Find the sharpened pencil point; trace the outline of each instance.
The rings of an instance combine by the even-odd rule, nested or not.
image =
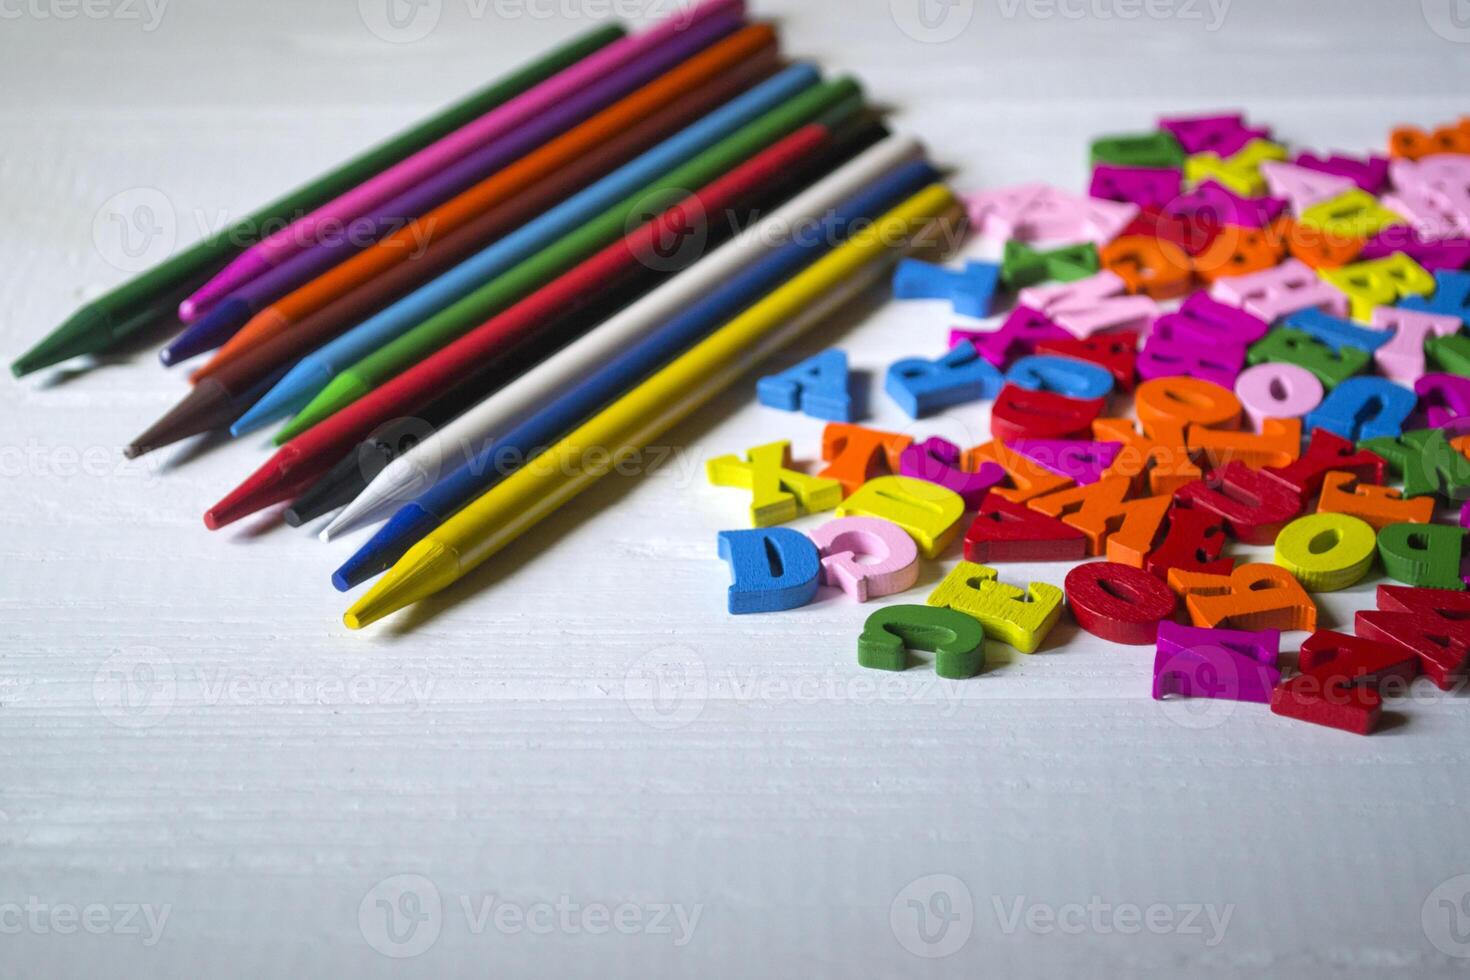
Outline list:
[[[73,358],[98,351],[112,343],[114,339],[110,317],[89,304],[80,309],[28,351],[12,363],[12,372],[17,378]]]
[[[426,598],[451,584],[458,575],[459,563],[457,553],[441,542],[427,539],[417,544],[364,596],[347,611],[343,622],[351,629],[359,629]]]
[[[252,432],[302,409],[330,380],[332,374],[321,368],[303,367],[299,364],[294,367],[231,426],[232,434],[238,436]]]
[[[417,543],[431,533],[441,520],[416,503],[412,502],[401,507],[374,536],[345,561],[333,575],[333,582],[340,591],[346,591],[389,569]]]
[[[191,389],[185,397],[124,450],[125,455],[130,459],[183,440],[187,437],[225,428],[238,412],[235,398],[215,379],[207,379]]]
[[[303,490],[318,471],[308,466],[302,472],[298,472],[301,454],[295,447],[287,446],[279,450],[264,464],[204,514],[205,527],[216,530],[272,505],[294,497]]]
[[[371,386],[351,371],[339,374],[317,394],[315,398],[285,425],[274,437],[275,443],[281,445],[351,404],[370,392]]]
[[[213,308],[204,316],[189,326],[174,340],[160,351],[159,356],[164,366],[171,366],[218,347],[230,338],[248,319],[251,311],[248,303],[244,300],[226,299]]]

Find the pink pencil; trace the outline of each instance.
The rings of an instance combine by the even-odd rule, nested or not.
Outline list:
[[[744,12],[744,0],[703,0],[686,10],[678,11],[648,31],[616,41],[320,207],[241,253],[236,259],[181,303],[178,313],[183,322],[192,323],[217,302],[311,244],[322,227],[340,228],[490,141],[500,137],[575,92],[630,63],[674,35],[716,15]]]

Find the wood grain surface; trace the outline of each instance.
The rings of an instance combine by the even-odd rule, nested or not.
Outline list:
[[[325,544],[269,514],[211,535],[199,515],[267,455],[264,437],[191,444],[126,464],[119,448],[178,398],[184,386],[146,347],[0,387],[0,977],[1251,977],[1460,977],[1470,967],[1468,703],[1420,683],[1369,740],[1277,718],[1259,705],[1161,705],[1149,699],[1151,650],[1103,644],[1064,620],[1035,657],[990,645],[991,669],[972,681],[939,683],[927,668],[891,676],[857,668],[855,642],[867,611],[834,592],[794,613],[730,618],[715,533],[744,523],[743,494],[704,482],[704,459],[782,437],[807,464],[817,456],[821,423],[756,406],[751,377],[672,432],[666,462],[642,478],[606,480],[438,601],[362,634],[348,634],[328,574],[363,538]],[[641,22],[668,11],[672,0],[427,0],[387,21],[385,0],[210,2],[203,0],[0,0],[0,346],[12,357],[84,299],[123,279],[147,230],[183,243],[610,12]],[[1449,122],[1467,110],[1470,26],[1451,0],[1151,0],[761,0],[754,9],[779,21],[787,50],[857,74],[897,127],[920,134],[963,189],[1041,179],[1084,190],[1092,135],[1148,128],[1160,113],[1241,107],[1296,146],[1356,151],[1381,146],[1393,124]],[[911,424],[881,392],[882,371],[897,357],[938,353],[955,318],[939,303],[885,304],[878,295],[828,322],[779,363],[839,344],[867,377],[875,424],[974,445],[989,431],[983,405]],[[1325,625],[1343,627],[1371,597],[1372,582],[1322,599]],[[1061,583],[1065,565],[1013,565],[1002,578]],[[919,601],[957,558],[953,549],[910,593],[881,601]]]

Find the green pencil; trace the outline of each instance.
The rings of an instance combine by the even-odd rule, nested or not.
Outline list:
[[[622,27],[608,26],[588,32],[358,156],[81,307],[71,317],[11,365],[13,374],[18,377],[76,356],[88,354],[107,348],[154,321],[160,296],[199,284],[259,237],[260,228],[290,221],[322,204],[611,43],[624,35]]]
[[[818,116],[834,123],[859,111],[863,103],[860,86],[849,78],[813,86],[762,116],[683,165],[669,171],[582,226],[401,335],[340,373],[274,437],[278,446],[331,415],[517,301],[626,233],[640,211],[646,210],[651,198],[665,200],[708,182]]]

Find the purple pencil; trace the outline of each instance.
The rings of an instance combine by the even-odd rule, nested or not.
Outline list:
[[[739,16],[721,16],[707,20],[661,44],[641,60],[623,68],[576,94],[525,126],[466,157],[369,214],[356,219],[332,239],[313,244],[224,298],[160,352],[161,360],[168,366],[220,346],[264,306],[322,274],[369,244],[465,190],[604,107],[645,84],[742,26]]]
[[[676,14],[649,31],[613,43],[341,195],[246,250],[190,296],[179,307],[180,320],[190,324],[220,300],[254,278],[265,273],[316,241],[324,229],[340,227],[411,188],[468,154],[555,107],[560,102],[641,57],[675,35],[699,23],[723,15],[742,15],[745,0],[707,0]]]

